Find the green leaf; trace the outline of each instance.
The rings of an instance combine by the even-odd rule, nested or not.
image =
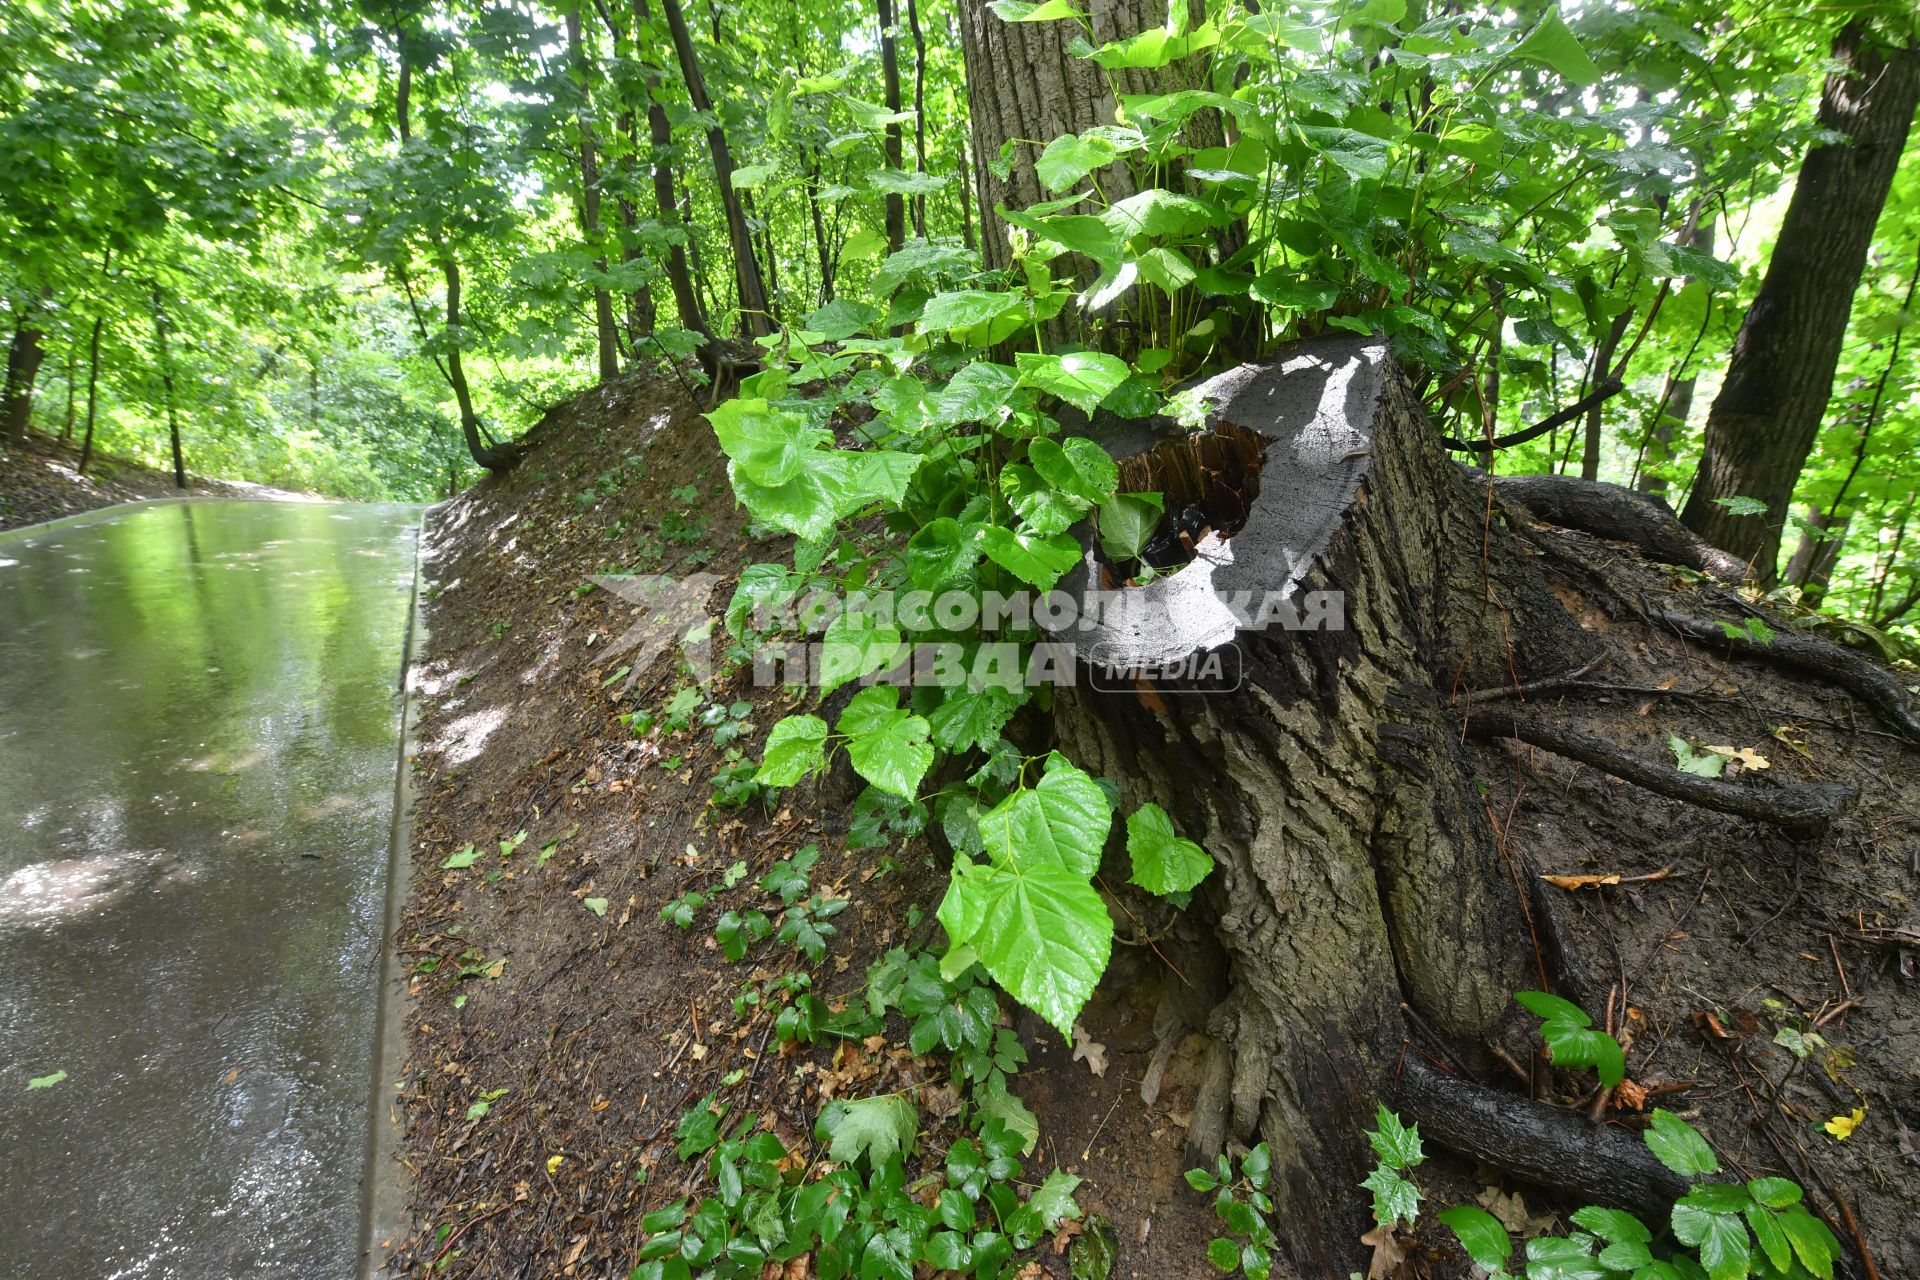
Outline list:
[[[810,714],[798,714],[785,717],[774,725],[767,740],[761,763],[754,776],[757,782],[779,787],[792,786],[825,766],[825,743],[829,729],[823,719]]]
[[[1764,501],[1750,497],[1737,495],[1733,496],[1712,498],[1713,503],[1722,507],[1732,515],[1742,517],[1765,515],[1769,508]]]
[[[989,558],[1024,581],[1044,591],[1050,591],[1062,575],[1081,559],[1082,549],[1076,539],[1065,533],[1043,536],[1023,532],[1017,533],[1000,526],[988,526],[980,534],[980,545]]]
[[[1116,562],[1134,559],[1153,536],[1162,518],[1162,497],[1158,494],[1117,494],[1099,508],[1098,526],[1101,549],[1108,558]]]
[[[906,647],[899,629],[865,612],[850,610],[839,615],[827,626],[820,648],[820,684],[822,697],[849,681],[895,666],[904,655]]]
[[[1591,1019],[1584,1011],[1564,999],[1541,992],[1516,993],[1516,1001],[1543,1019],[1541,1032],[1554,1064],[1562,1066],[1589,1066],[1595,1068],[1602,1084],[1612,1088],[1625,1078],[1624,1052],[1615,1037],[1591,1027]]]
[[[1034,170],[1048,191],[1061,192],[1075,185],[1090,172],[1112,163],[1122,152],[1112,141],[1098,135],[1086,136],[1064,135],[1051,140],[1036,162]]]
[[[1832,1280],[1834,1264],[1841,1254],[1839,1242],[1825,1224],[1801,1207],[1796,1207],[1779,1214],[1778,1220],[1802,1266],[1822,1280]]]
[[[1785,1274],[1793,1262],[1791,1245],[1775,1214],[1760,1204],[1749,1204],[1743,1214],[1760,1251],[1776,1271]]]
[[[1394,1169],[1405,1169],[1423,1163],[1424,1157],[1417,1126],[1406,1127],[1395,1113],[1382,1104],[1378,1107],[1375,1129],[1368,1132],[1369,1142],[1382,1164]]]
[[[1646,1145],[1662,1163],[1675,1172],[1687,1177],[1696,1177],[1719,1172],[1721,1167],[1711,1148],[1698,1132],[1672,1113],[1663,1109],[1657,1109],[1652,1113],[1650,1126],[1643,1135]]]
[[[1024,688],[1011,689],[989,684],[978,690],[950,690],[944,700],[929,716],[933,740],[942,749],[955,753],[975,748],[984,750],[997,740],[1002,729],[1015,711],[1027,700],[1030,692]]]
[[[972,943],[984,967],[1001,987],[1067,1037],[1082,1007],[1091,995],[1109,959],[1113,929],[1104,902],[1085,877],[1058,861],[1031,857],[1020,862],[979,864],[958,860],[939,914],[951,934],[957,922],[965,921],[972,933],[954,941]]]
[[[1375,1167],[1360,1185],[1373,1193],[1373,1213],[1376,1223],[1386,1225],[1398,1222],[1411,1226],[1418,1217],[1418,1206],[1422,1196],[1414,1185],[1392,1168],[1382,1165]]]
[[[882,318],[879,309],[846,299],[836,299],[806,316],[802,323],[805,329],[818,333],[828,341],[842,341],[854,335],[868,330]]]
[[[582,899],[582,905],[598,917],[604,918],[608,910],[609,900],[603,897],[589,897]]]
[[[1652,1232],[1632,1214],[1620,1210],[1595,1206],[1586,1206],[1574,1212],[1570,1219],[1577,1225],[1610,1242],[1646,1243],[1652,1239]]]
[[[1212,869],[1213,861],[1197,843],[1177,836],[1168,815],[1158,805],[1146,804],[1127,817],[1127,848],[1132,865],[1131,882],[1160,896],[1191,891]]]
[[[764,399],[733,398],[707,415],[723,450],[732,461],[738,474],[762,486],[781,486],[800,474],[821,446],[832,442],[828,432],[807,427],[805,419],[798,414],[770,409]]]
[[[1233,1240],[1222,1237],[1215,1237],[1208,1244],[1206,1255],[1209,1263],[1222,1273],[1229,1274],[1239,1269],[1239,1249]]]
[[[924,459],[924,455],[878,450],[852,451],[814,450],[803,459],[803,468],[783,485],[766,485],[745,474],[736,462],[728,469],[738,498],[757,519],[794,534],[805,542],[819,542],[828,535],[836,521],[878,501],[898,506],[909,482]]]
[[[1017,385],[1017,373],[1005,366],[985,361],[974,361],[958,372],[933,399],[933,421],[937,424],[951,425],[973,422],[995,424]]]
[[[441,865],[441,869],[464,869],[471,868],[479,857],[474,844],[469,844],[460,850],[448,856]]]
[[[1076,523],[1091,507],[1086,501],[1057,489],[1043,480],[1033,468],[1018,464],[1010,464],[1002,468],[999,479],[1001,489],[1028,530],[1043,537],[1062,533]]]
[[[1043,355],[1021,351],[1016,357],[1020,384],[1035,387],[1070,403],[1090,415],[1104,397],[1120,385],[1128,375],[1127,365],[1115,356],[1094,352],[1075,352],[1062,355]]]
[[[899,688],[879,685],[859,690],[840,717],[837,728],[849,737],[847,752],[855,771],[877,788],[911,800],[934,757],[934,749],[927,741],[930,730],[929,721],[898,706]]]
[[[1669,735],[1668,744],[1676,759],[1677,767],[1684,773],[1710,779],[1717,779],[1723,776],[1724,768],[1731,757],[1712,751],[1699,752],[1683,738],[1677,735]]]
[[[1744,1221],[1737,1215],[1698,1208],[1683,1202],[1674,1206],[1670,1220],[1675,1237],[1684,1243],[1696,1247],[1710,1280],[1744,1280],[1748,1273],[1750,1254],[1750,1238]]]
[[[1310,147],[1356,178],[1366,180],[1377,180],[1385,176],[1391,161],[1391,147],[1385,140],[1350,129],[1325,126],[1296,125],[1296,129]]]
[[[918,332],[923,333],[968,327],[989,322],[1019,304],[1018,296],[1007,293],[973,290],[963,290],[936,294],[926,303],[917,326]]]
[[[1201,231],[1228,220],[1228,215],[1217,204],[1157,187],[1150,188],[1114,203],[1100,216],[1107,225],[1125,239],[1141,236],[1182,236]]]
[[[1103,218],[1090,214],[1065,214],[1043,217],[1007,210],[1002,206],[999,211],[1006,221],[1029,230],[1040,241],[1058,245],[1061,249],[1082,254],[1106,269],[1118,267],[1125,251],[1123,240]]]
[[[1799,1185],[1787,1179],[1775,1177],[1764,1177],[1748,1181],[1748,1189],[1753,1198],[1762,1205],[1775,1209],[1785,1209],[1802,1202],[1803,1192]]]
[[[816,1127],[818,1138],[830,1138],[829,1157],[840,1164],[853,1164],[864,1155],[875,1170],[911,1148],[918,1134],[919,1116],[914,1104],[903,1095],[888,1095],[847,1102],[833,1102],[824,1110]]]
[[[1029,445],[1029,459],[1035,471],[1050,484],[1091,504],[1105,503],[1113,495],[1118,479],[1117,466],[1110,454],[1094,440],[1084,437],[1070,437],[1062,443],[1045,437],[1034,439]]]
[[[1086,16],[1065,0],[1043,0],[1039,3],[1032,3],[1027,0],[990,0],[990,6],[999,17],[1008,22],[1031,22],[1080,18]]]
[[[931,521],[908,540],[906,551],[908,575],[913,586],[920,590],[937,591],[967,574],[982,556],[979,525],[963,525],[953,518],[944,516]]]
[[[1063,1220],[1080,1218],[1083,1212],[1072,1195],[1083,1179],[1055,1168],[1047,1177],[1039,1188],[1033,1192],[1026,1205],[1037,1214],[1044,1230],[1053,1232]]]
[[[1598,82],[1601,74],[1555,8],[1550,8],[1545,16],[1514,49],[1514,56],[1548,65],[1573,84],[1583,86]]]
[[[1165,28],[1152,28],[1131,37],[1109,42],[1092,52],[1092,60],[1107,70],[1140,69],[1155,69],[1214,46],[1220,42],[1220,31],[1209,21],[1191,32],[1181,33]]]
[[[1474,1206],[1457,1206],[1440,1212],[1437,1216],[1439,1221],[1451,1229],[1472,1261],[1488,1273],[1503,1271],[1512,1251],[1512,1241],[1500,1222],[1485,1210]]]
[[[49,1075],[31,1078],[26,1086],[27,1090],[35,1090],[49,1088],[62,1082],[68,1078],[68,1071],[60,1069]]]
[[[1086,773],[1055,752],[1049,755],[1042,778],[1035,786],[1017,791],[980,818],[980,828],[988,855],[1001,867],[1017,870],[1043,862],[1054,863],[1085,880],[1097,873],[1104,843],[1111,825],[1112,807],[1107,795]]]

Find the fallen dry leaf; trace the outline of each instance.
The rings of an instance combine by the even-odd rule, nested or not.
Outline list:
[[[1606,885],[1618,885],[1621,881],[1621,876],[1617,873],[1607,874],[1561,875],[1544,874],[1539,878],[1552,885],[1569,891]]]
[[[1095,1041],[1090,1037],[1082,1026],[1076,1023],[1074,1027],[1074,1045],[1072,1055],[1074,1061],[1085,1060],[1093,1074],[1098,1077],[1103,1077],[1107,1068],[1106,1048],[1103,1043]]]
[[[1738,748],[1731,746],[1708,746],[1702,749],[1708,752],[1727,756],[1737,761],[1744,767],[1759,770],[1770,768],[1770,762],[1753,748]]]
[[[1648,1091],[1644,1086],[1630,1079],[1625,1079],[1615,1088],[1612,1101],[1616,1109],[1639,1111],[1644,1110]]]
[[[1360,1237],[1362,1243],[1372,1246],[1373,1251],[1367,1274],[1367,1280],[1391,1280],[1403,1274],[1406,1262],[1405,1251],[1395,1236],[1393,1225],[1378,1226]]]

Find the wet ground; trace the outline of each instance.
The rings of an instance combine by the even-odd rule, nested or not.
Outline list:
[[[358,1269],[381,940],[384,932],[399,716],[397,695],[412,584],[417,508],[257,502],[189,502],[152,506],[0,542],[0,1206],[0,1258],[8,1275],[59,1277],[342,1277]]]

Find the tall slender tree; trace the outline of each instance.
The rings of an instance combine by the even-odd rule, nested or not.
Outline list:
[[[1725,381],[1710,411],[1699,478],[1682,513],[1683,523],[1716,545],[1749,561],[1756,579],[1771,585],[1776,579],[1779,547],[1793,492],[1825,414],[1856,288],[1920,98],[1920,42],[1909,31],[1902,44],[1890,45],[1862,18],[1843,26],[1831,45],[1836,68],[1825,80],[1818,116],[1821,126],[1843,137],[1808,149],[1762,284],[1736,338]],[[1762,515],[1742,514],[1737,498],[1755,499],[1767,508]]]

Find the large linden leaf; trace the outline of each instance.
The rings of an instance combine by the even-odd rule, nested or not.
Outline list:
[[[1021,351],[1016,357],[1021,382],[1052,394],[1090,414],[1103,398],[1128,378],[1128,368],[1125,362],[1113,356],[1096,352],[1074,352],[1063,355],[1043,355]]]
[[[1056,752],[1049,755],[1044,776],[1035,787],[1015,792],[981,818],[980,826],[988,854],[998,866],[1015,869],[1029,868],[1045,863],[1057,864],[1085,881],[1098,871],[1101,853],[1111,823],[1112,809],[1105,792],[1084,772]]]
[[[894,686],[873,686],[858,692],[840,717],[837,728],[848,737],[848,757],[856,771],[876,788],[911,800],[934,757],[934,749],[927,741],[930,731],[929,721],[897,706],[900,691]]]
[[[792,786],[825,764],[824,744],[829,731],[826,723],[818,717],[808,714],[787,716],[775,724],[768,737],[759,769],[755,772],[755,780],[771,786]]]
[[[1000,731],[1014,712],[1026,701],[1031,691],[1024,688],[1009,689],[991,685],[975,691],[949,690],[945,699],[930,715],[933,740],[941,748],[955,753],[974,747],[985,749],[999,737]]]
[[[1176,834],[1169,817],[1159,805],[1146,804],[1127,817],[1127,847],[1132,865],[1131,882],[1161,896],[1191,891],[1213,868],[1212,860],[1199,845]]]
[[[827,431],[807,428],[801,415],[771,409],[764,399],[740,399],[728,401],[707,415],[722,448],[734,464],[735,472],[762,486],[779,486],[791,480],[805,468],[809,456],[831,439]]]
[[[1045,537],[1064,533],[1091,509],[1088,501],[1062,490],[1041,477],[1033,468],[1019,464],[1010,464],[1002,468],[999,479],[1001,489],[1026,526],[1033,534]],[[1052,442],[1035,440],[1035,444]]]
[[[1043,537],[1030,532],[1015,532],[996,525],[982,529],[981,545],[988,557],[1018,577],[1043,591],[1051,590],[1060,577],[1081,558],[1081,547],[1075,538],[1063,532]]]
[[[926,303],[917,327],[920,333],[968,327],[989,322],[1018,304],[1019,298],[1013,294],[976,290],[963,290],[936,294]]]
[[[961,920],[978,923],[970,940],[984,966],[999,985],[1067,1037],[1108,963],[1114,927],[1102,899],[1086,878],[1061,862],[1040,858],[1016,867],[993,864],[959,864],[948,893],[963,900],[951,913],[943,903],[941,921]]]
[[[911,1149],[919,1130],[919,1115],[912,1101],[899,1093],[847,1102],[832,1102],[822,1113],[817,1125],[819,1137],[831,1137],[828,1155],[836,1162],[850,1165],[864,1155],[869,1159],[870,1167],[877,1170],[893,1157]]]
[[[930,522],[909,539],[906,550],[907,569],[912,585],[919,590],[937,591],[967,573],[980,560],[979,524],[963,525],[952,517],[942,516]]]
[[[1112,496],[1118,481],[1117,464],[1104,448],[1093,440],[1085,437],[1070,437],[1063,443],[1045,438],[1034,439],[1029,446],[1029,459],[1035,471],[1050,484],[1089,503],[1104,503]]]
[[[847,612],[836,617],[826,630],[822,641],[819,672],[822,697],[849,681],[894,666],[904,656],[905,648],[900,631],[894,626],[882,624],[868,613]]]

